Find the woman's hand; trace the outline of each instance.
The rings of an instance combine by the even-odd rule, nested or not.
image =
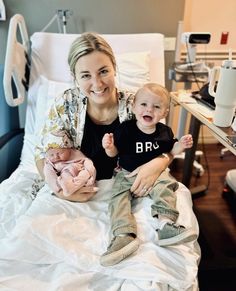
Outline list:
[[[36,166],[39,173],[42,179],[45,180],[44,173],[43,168],[44,170],[45,160],[46,159],[42,159],[37,161],[36,162]]]
[[[93,186],[86,186],[88,187],[83,187],[81,188],[77,191],[72,194],[73,195],[68,196],[64,196],[62,191],[58,192],[60,193],[55,193],[55,195],[59,198],[70,201],[75,202],[86,202],[92,199],[96,194],[98,190],[98,188]]]
[[[160,155],[162,156],[156,158],[145,164],[144,164],[136,169],[128,175],[126,176],[131,177],[137,175],[137,176],[131,188],[131,192],[135,195],[133,196],[139,197],[146,196],[150,192],[154,185],[157,179],[160,175],[168,166],[172,160],[173,158],[171,154],[168,154],[168,157],[165,153],[165,156]]]

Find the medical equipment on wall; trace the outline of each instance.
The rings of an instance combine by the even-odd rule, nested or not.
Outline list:
[[[210,70],[203,60],[203,62],[196,62],[196,53],[197,45],[203,44],[207,44],[210,42],[211,34],[208,32],[182,32],[182,27],[183,23],[179,21],[177,38],[176,45],[176,49],[175,62],[170,70],[169,78],[174,81],[172,84],[172,91],[175,90],[175,82],[184,82],[184,89],[187,90],[191,89],[193,83],[204,83],[208,82]],[[180,108],[179,119],[177,131],[177,138],[179,138],[185,134],[185,130],[187,118],[187,112],[184,108]],[[197,176],[201,176],[204,174],[204,170],[203,166],[199,163],[199,159],[204,154],[200,151],[196,151],[197,160],[195,160],[193,164],[195,172]],[[180,46],[181,43],[186,45],[186,62],[180,62],[181,57]],[[182,153],[181,155],[178,155],[174,158],[180,159],[184,159],[186,154]]]
[[[170,78],[176,82],[185,82],[185,89],[190,89],[192,85],[191,83],[195,82],[197,83],[199,82],[206,83],[208,80],[210,70],[208,66],[203,62],[196,62],[196,49],[198,44],[209,44],[211,36],[209,32],[184,32],[178,37],[177,42],[180,42],[186,46],[186,62],[181,62],[177,59],[177,55],[175,61],[171,69],[171,73]]]
[[[208,44],[210,41],[211,36],[210,33],[206,32],[183,32],[181,38],[181,42],[187,46],[188,54],[187,62],[190,63],[196,60],[196,45],[199,44]]]
[[[56,11],[56,13],[49,22],[42,30],[42,32],[44,32],[57,20],[58,29],[59,33],[63,33],[66,34],[67,32],[66,28],[67,24],[67,21],[72,14],[72,11],[68,9],[60,9]]]
[[[211,74],[209,86],[209,93],[215,98],[215,102],[216,106],[213,117],[213,123],[218,126],[227,127],[231,125],[235,114],[236,104],[236,63],[230,57],[229,60],[224,61],[221,67],[219,66],[213,68]]]
[[[3,0],[0,0],[0,21],[5,21],[6,19],[6,13],[5,6]]]
[[[186,62],[180,62],[180,52],[176,52],[175,62],[170,70],[169,75],[170,79],[176,82],[184,82],[184,89],[187,90],[191,89],[192,85],[194,82],[198,84],[199,82],[204,83],[208,82],[210,71],[209,67],[203,62],[196,62],[196,53],[197,45],[203,44],[207,44],[210,42],[211,34],[208,32],[180,32],[182,29],[182,22],[180,22],[178,29],[178,35],[176,43],[176,48],[178,51],[181,43],[186,45],[187,55]],[[187,112],[181,109],[179,123],[177,131],[177,137],[179,138],[185,134],[185,128],[187,117]]]

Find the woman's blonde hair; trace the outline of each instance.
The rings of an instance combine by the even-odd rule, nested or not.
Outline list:
[[[105,54],[109,57],[115,70],[116,70],[116,62],[114,54],[112,49],[105,39],[98,34],[94,32],[86,32],[74,40],[70,48],[68,56],[68,63],[71,71],[74,76],[75,74],[75,67],[78,60],[78,59],[95,51],[103,52]]]

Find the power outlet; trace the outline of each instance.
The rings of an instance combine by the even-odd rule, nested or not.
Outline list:
[[[176,38],[174,37],[165,37],[164,42],[164,47],[165,51],[175,51]]]
[[[3,0],[0,0],[0,21],[5,21],[6,19],[6,15],[5,6],[3,2]]]

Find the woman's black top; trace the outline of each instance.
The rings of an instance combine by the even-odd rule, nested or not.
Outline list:
[[[92,160],[97,171],[96,180],[106,179],[110,179],[113,175],[114,169],[117,165],[117,157],[111,158],[106,155],[105,151],[102,146],[102,139],[105,133],[113,133],[119,124],[119,120],[118,116],[117,119],[109,125],[99,125],[94,123],[91,119],[87,113],[86,115],[84,133],[81,146],[81,150],[86,156]]]

